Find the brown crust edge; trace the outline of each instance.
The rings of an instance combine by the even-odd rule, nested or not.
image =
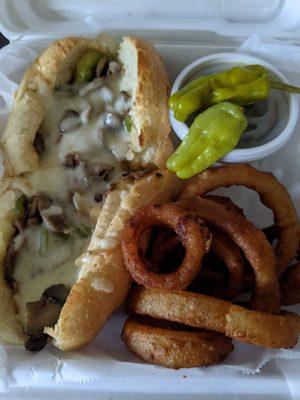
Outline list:
[[[46,327],[46,332],[55,339],[55,345],[63,350],[73,350],[85,346],[93,340],[108,318],[124,301],[131,285],[131,278],[124,264],[120,246],[121,233],[126,220],[133,215],[136,209],[141,206],[153,202],[167,202],[176,196],[182,186],[174,174],[166,170],[160,170],[152,173],[133,184],[125,198],[120,203],[109,225],[107,224],[104,233],[101,222],[97,224],[89,247],[91,258],[84,267],[82,276],[72,289],[71,293],[62,310],[58,323],[53,330]],[[116,247],[111,250],[95,250],[98,240],[104,237],[109,237],[112,233],[116,241]],[[97,290],[93,287],[95,282],[103,279],[108,280],[113,286],[113,292],[106,292],[102,290]]]

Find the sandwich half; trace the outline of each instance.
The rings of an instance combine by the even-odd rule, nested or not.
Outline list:
[[[181,189],[176,177],[164,169],[165,162],[173,149],[169,136],[170,130],[167,103],[169,88],[168,76],[162,61],[152,45],[140,38],[125,37],[119,44],[104,35],[100,41],[73,37],[56,41],[28,68],[18,89],[7,125],[2,138],[5,170],[0,197],[0,261],[3,272],[0,279],[0,316],[0,339],[2,343],[15,344],[25,342],[28,350],[40,350],[52,337],[55,345],[64,350],[76,349],[87,344],[93,339],[114,310],[122,304],[130,287],[130,278],[125,268],[119,245],[119,236],[125,220],[142,204],[167,201]]]

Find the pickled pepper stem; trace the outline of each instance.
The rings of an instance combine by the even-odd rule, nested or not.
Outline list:
[[[297,87],[292,85],[286,84],[282,82],[270,81],[270,87],[272,88],[281,90],[289,92],[294,93],[300,94],[300,87]]]

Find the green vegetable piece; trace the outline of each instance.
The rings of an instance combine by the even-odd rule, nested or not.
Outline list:
[[[89,237],[91,233],[91,229],[90,228],[85,226],[80,226],[82,227],[76,227],[76,230],[79,235],[84,238],[88,238]]]
[[[180,179],[187,179],[201,172],[211,166],[214,162],[223,157],[237,145],[241,135],[247,126],[247,120],[239,106],[233,104],[228,102],[223,102],[209,108],[197,116],[190,128],[188,133],[180,145],[167,161],[167,168],[175,173]]]
[[[76,69],[75,83],[82,83],[91,81],[95,76],[95,73],[97,65],[99,61],[102,57],[103,56],[99,51],[95,50],[88,50],[84,55],[79,62]]]
[[[189,116],[194,112],[223,101],[230,101],[239,104],[249,104],[256,101],[267,99],[270,86],[266,70],[262,67],[258,65],[251,65],[243,67],[234,67],[228,70],[208,76],[199,78],[191,82],[169,99],[169,104],[174,113],[176,119],[182,121],[186,121]]]
[[[170,108],[174,111],[175,111],[177,104],[178,100],[185,94],[191,90],[192,90],[205,81],[210,77],[208,76],[203,76],[201,77],[196,79],[192,81],[187,84],[182,88],[178,91],[173,94],[169,99],[169,101],[168,103]]]
[[[25,195],[21,195],[16,201],[15,206],[15,210],[17,217],[20,217],[24,215],[26,211],[27,203],[27,199]]]
[[[286,84],[282,82],[270,81],[270,84],[271,88],[289,92],[292,93],[300,94],[300,87],[297,87],[292,85]]]
[[[209,104],[216,104],[223,101],[229,101],[241,105],[245,105],[252,104],[258,101],[262,101],[268,98],[270,89],[270,82],[268,78],[266,73],[260,77],[250,82],[239,84],[234,87],[218,87],[212,91],[211,98]]]
[[[47,230],[42,229],[40,232],[38,246],[38,251],[41,256],[43,256],[47,253],[48,245],[49,234]]]
[[[186,121],[189,116],[194,112],[201,109],[205,108],[206,105],[210,98],[211,94],[210,81],[205,79],[204,81],[194,88],[186,93],[182,96],[174,109],[174,115],[176,119],[182,121]]]
[[[270,80],[267,69],[260,65],[250,65],[246,66],[236,67],[208,76],[203,76],[190,82],[177,92],[172,95],[169,100],[169,107],[173,110],[175,118],[180,121],[186,121],[191,114],[204,109],[210,106],[224,101],[228,101],[242,105],[246,105],[267,99],[271,88],[277,89],[300,94],[300,88],[280,82]]]
[[[132,128],[133,122],[132,124],[132,120],[130,116],[126,116],[124,120],[124,125],[127,131],[130,132]]]

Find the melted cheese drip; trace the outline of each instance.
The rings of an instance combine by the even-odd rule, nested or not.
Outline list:
[[[92,229],[95,222],[90,220],[87,215],[75,209],[72,199],[73,193],[80,193],[80,204],[85,204],[88,210],[98,210],[99,206],[95,200],[95,195],[102,194],[108,189],[111,183],[117,181],[124,172],[121,167],[121,161],[130,156],[129,135],[122,122],[130,106],[130,99],[122,100],[119,85],[122,78],[122,73],[117,77],[109,77],[105,79],[103,86],[82,97],[78,94],[79,87],[75,85],[67,85],[49,94],[44,94],[44,101],[47,112],[39,130],[45,139],[45,152],[40,155],[40,168],[29,177],[35,193],[44,192],[61,205],[64,213],[73,229],[66,239],[49,231],[47,251],[44,255],[39,254],[38,247],[41,230],[46,228],[40,224],[27,228],[22,234],[24,242],[15,267],[14,278],[18,286],[15,296],[19,309],[21,317],[24,318],[26,302],[38,300],[45,289],[54,283],[63,283],[70,287],[76,282],[80,267],[75,265],[75,261],[86,249],[91,237],[83,238],[76,231],[76,227],[88,227]],[[80,117],[80,123],[70,131],[63,134],[59,130],[61,121],[68,110],[75,110]],[[108,179],[101,179],[97,174],[91,176],[90,169],[100,162],[112,168]],[[117,130],[106,129],[103,122],[107,112],[117,115],[121,124]],[[69,168],[64,165],[66,156],[71,153],[78,153],[82,162],[74,168]],[[102,285],[101,290],[114,290],[108,285]]]
[[[48,237],[48,241],[47,252],[42,256],[39,251],[39,245],[41,230],[44,229],[40,224],[26,229],[23,234],[24,244],[16,263],[14,278],[18,283],[18,291],[16,298],[21,318],[24,319],[26,302],[35,301],[39,299],[45,289],[53,284],[62,283],[70,288],[75,282],[78,275],[78,268],[75,264],[74,261],[84,250],[88,244],[89,239],[80,237],[79,235],[74,235],[64,238],[49,232]]]
[[[97,291],[103,291],[107,293],[112,293],[114,289],[114,286],[112,282],[108,279],[103,277],[104,278],[94,278],[91,283],[91,286]]]

